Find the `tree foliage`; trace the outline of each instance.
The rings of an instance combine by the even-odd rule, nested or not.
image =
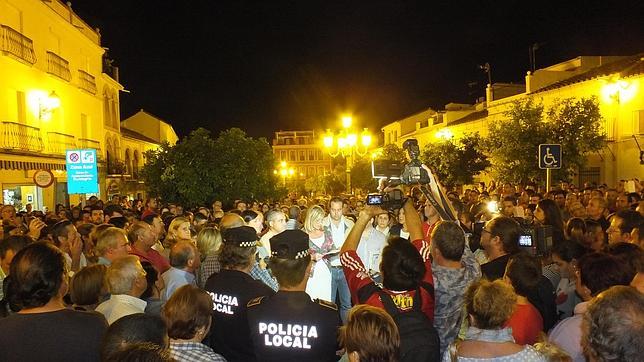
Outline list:
[[[402,148],[395,144],[388,144],[383,147],[382,152],[378,159],[382,159],[392,161],[400,163],[407,163],[407,157],[406,153]]]
[[[351,183],[352,187],[356,189],[360,189],[367,192],[374,191],[377,187],[377,181],[372,177],[371,162],[371,157],[363,157],[356,159],[351,170]]]
[[[485,147],[492,159],[492,170],[500,180],[518,182],[543,178],[544,172],[538,168],[538,145],[546,143],[560,143],[562,147],[562,170],[553,174],[555,178],[568,178],[584,165],[587,153],[601,149],[606,142],[601,130],[601,116],[597,99],[593,97],[576,99],[570,98],[554,102],[546,111],[543,105],[532,100],[516,101],[506,113],[506,119],[489,125],[489,135],[485,141]]]
[[[263,199],[273,197],[275,193],[275,179],[272,172],[274,165],[273,153],[266,139],[254,139],[247,136],[242,130],[234,128],[224,131],[214,140],[209,131],[199,128],[173,146],[164,143],[158,150],[146,152],[147,162],[141,173],[151,195],[161,197],[164,201],[180,203],[188,207],[207,204],[216,199],[223,200],[231,200],[235,198],[250,199]]]
[[[473,134],[467,134],[455,141],[447,140],[437,143],[430,143],[425,146],[421,155],[421,160],[435,172],[443,184],[449,186],[469,184],[473,183],[473,178],[490,166],[490,162],[481,147],[478,133]]]
[[[606,143],[606,137],[602,129],[602,118],[596,97],[577,99],[569,98],[556,101],[547,112],[548,123],[552,132],[551,141],[562,145],[562,170],[554,172],[554,178],[569,180],[577,171],[585,166],[587,153],[601,150]]]

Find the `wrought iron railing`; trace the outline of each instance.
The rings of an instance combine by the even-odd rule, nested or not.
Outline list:
[[[0,148],[5,149],[34,152],[42,152],[44,148],[43,142],[39,128],[34,127],[10,121],[2,121],[0,124]]]
[[[0,25],[0,50],[16,57],[30,64],[35,64],[36,58],[33,45],[33,41],[19,32],[6,25]]]
[[[96,94],[97,90],[96,84],[95,77],[88,73],[82,70],[78,70],[79,78],[79,87],[84,90],[92,94]]]
[[[63,58],[56,54],[50,51],[47,51],[47,72],[60,78],[66,81],[71,81],[71,73],[69,67],[69,62]]]
[[[47,151],[53,154],[65,154],[65,151],[69,149],[76,149],[77,147],[74,136],[62,133],[56,132],[48,132],[47,137]]]

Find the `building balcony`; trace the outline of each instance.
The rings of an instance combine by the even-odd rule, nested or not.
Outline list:
[[[63,58],[56,54],[50,51],[47,51],[47,72],[59,78],[68,82],[71,80],[71,73],[69,67],[69,62]]]
[[[97,92],[96,82],[95,77],[88,73],[82,70],[78,70],[79,87],[84,90],[92,94],[96,94]]]
[[[77,147],[74,136],[62,133],[56,132],[48,132],[47,135],[48,136],[47,149],[48,152],[54,154],[63,154],[64,156],[66,150],[73,149],[77,149]]]
[[[102,158],[101,146],[100,142],[95,140],[84,138],[78,138],[76,143],[79,148],[84,149],[94,149],[97,151],[97,155],[98,159]]]
[[[109,58],[105,56],[103,57],[102,68],[102,72],[106,74],[111,77],[111,78],[117,82],[119,82],[119,69],[118,67],[113,65],[113,60],[109,59]]]
[[[12,56],[31,65],[35,64],[36,58],[33,45],[33,41],[19,32],[8,26],[4,25],[0,25],[0,50],[4,53]]]
[[[0,121],[0,148],[6,150],[30,152],[41,152],[44,150],[44,146],[40,130],[39,128],[34,127],[10,121]]]
[[[107,167],[107,174],[110,176],[121,176],[119,177],[127,176],[127,168],[124,162],[119,160],[112,160],[108,162]]]

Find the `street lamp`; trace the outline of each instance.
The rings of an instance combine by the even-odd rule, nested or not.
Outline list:
[[[327,130],[323,138],[323,144],[328,154],[334,158],[340,155],[346,159],[346,182],[347,192],[351,193],[351,183],[350,174],[354,159],[356,154],[361,157],[367,154],[372,141],[371,136],[367,128],[364,128],[359,134],[352,129],[352,122],[353,120],[351,116],[343,116],[341,120],[343,128],[335,132],[330,129]]]
[[[292,167],[288,167],[287,163],[285,161],[281,161],[279,170],[274,170],[274,174],[276,175],[280,175],[282,177],[283,181],[283,186],[286,187],[286,178],[290,178],[294,175],[295,171]]]

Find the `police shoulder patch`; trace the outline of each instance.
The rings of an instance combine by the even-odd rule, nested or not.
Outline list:
[[[322,306],[333,310],[337,312],[338,308],[336,304],[325,300],[317,299],[316,298],[316,302],[320,305]]]
[[[265,297],[263,296],[259,297],[258,297],[251,300],[247,303],[247,307],[250,307],[255,306],[261,304],[262,300]]]

